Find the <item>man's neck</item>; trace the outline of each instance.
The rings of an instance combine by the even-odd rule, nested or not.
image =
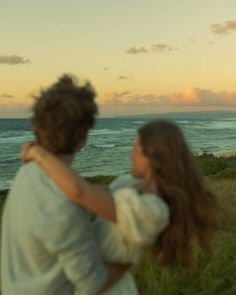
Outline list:
[[[62,161],[69,166],[70,166],[75,156],[75,154],[71,154],[67,155],[63,154],[60,154],[59,156],[58,154],[58,158]]]

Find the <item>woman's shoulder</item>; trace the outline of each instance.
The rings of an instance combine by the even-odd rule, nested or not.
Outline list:
[[[116,178],[109,186],[110,190],[112,191],[116,190],[120,188],[129,187],[134,187],[140,183],[140,181],[139,179],[134,177],[130,174],[127,174]]]
[[[151,193],[141,193],[137,190],[137,186],[139,185],[141,180],[135,177],[130,174],[125,175],[117,178],[111,183],[109,187],[112,192],[114,198],[116,202],[125,203],[128,207],[138,208],[147,212],[151,213],[155,216],[162,216],[167,219],[169,218],[169,207],[165,201],[158,195]]]
[[[151,244],[160,233],[168,226],[170,217],[169,207],[163,199],[157,195],[149,193],[141,194],[134,188],[130,187],[126,187],[115,190],[113,194],[116,209],[117,221],[116,225],[119,230],[125,238],[127,240],[132,241],[136,243],[143,244]]]
[[[155,218],[164,219],[168,220],[170,214],[168,205],[163,198],[158,195],[151,193],[140,193],[135,187],[125,186],[117,189],[113,191],[113,196],[116,203],[120,203],[122,207],[129,207],[131,211],[135,214],[139,215],[140,214],[147,215],[151,218]]]

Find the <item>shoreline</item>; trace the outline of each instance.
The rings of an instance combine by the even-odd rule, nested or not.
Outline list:
[[[236,157],[236,150],[232,151],[228,151],[216,152],[212,154],[217,158],[221,157],[223,158]]]

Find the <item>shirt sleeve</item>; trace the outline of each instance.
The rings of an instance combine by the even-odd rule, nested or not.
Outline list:
[[[91,295],[96,294],[98,291],[104,284],[107,278],[107,271],[102,262],[101,257],[92,232],[91,225],[84,211],[78,206],[64,199],[51,211],[46,210],[42,211],[44,221],[43,226],[44,238],[46,242],[46,247],[57,259],[69,281],[73,284],[76,294]]]
[[[113,192],[116,208],[117,221],[116,225],[118,230],[122,236],[124,240],[128,243],[132,243],[141,246],[147,246],[153,244],[159,234],[168,226],[169,220],[169,212],[168,207],[160,197],[153,194],[146,194],[140,195],[135,189],[131,188],[124,188]]]

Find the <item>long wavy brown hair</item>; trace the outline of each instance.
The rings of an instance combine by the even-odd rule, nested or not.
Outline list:
[[[197,240],[201,249],[208,253],[210,241],[215,227],[217,213],[219,208],[215,197],[206,186],[203,179],[197,168],[194,157],[190,150],[180,129],[175,123],[164,120],[158,120],[148,123],[139,129],[140,142],[144,153],[150,160],[153,175],[155,179],[158,192],[161,198],[168,204],[170,211],[170,222],[168,227],[156,240],[155,249],[158,257],[163,265],[175,264],[177,261],[182,265],[187,267],[192,265],[194,260],[193,249],[193,239]]]

